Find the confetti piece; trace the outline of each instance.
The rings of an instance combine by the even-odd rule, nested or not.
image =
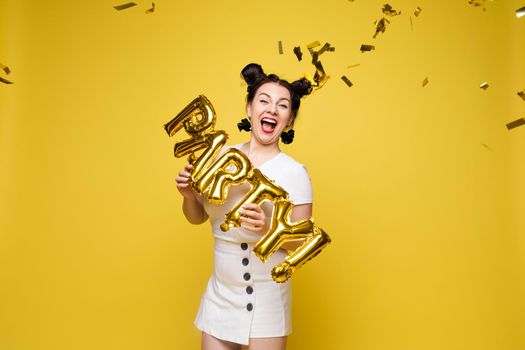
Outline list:
[[[331,47],[329,43],[325,43],[322,48],[318,51],[318,55],[320,55],[326,51],[328,51],[330,48]]]
[[[480,88],[484,90],[486,90],[489,86],[490,85],[486,82],[484,82],[480,84]]]
[[[308,44],[307,43],[307,48],[310,49],[312,49],[318,46],[320,46],[320,42],[318,41],[314,41],[312,42]]]
[[[525,90],[521,91],[516,94],[523,99],[521,100],[525,100]]]
[[[300,61],[302,60],[302,53],[300,47],[294,47],[293,51],[296,56],[299,62]]]
[[[393,9],[391,5],[387,4],[385,4],[382,9],[382,11],[385,15],[392,16],[396,16],[401,14],[400,10],[399,12]]]
[[[410,18],[411,31],[413,31],[413,25],[412,16],[408,17]]]
[[[11,71],[10,71],[9,67],[4,65],[0,63],[0,69],[2,69],[6,74],[10,74]]]
[[[482,143],[481,145],[487,149],[487,150],[492,151],[490,147],[486,144]]]
[[[375,37],[380,33],[384,33],[386,29],[386,25],[390,23],[387,19],[383,17],[379,20],[375,21],[374,24],[376,26],[376,30],[374,36],[373,34],[373,38],[377,38]]]
[[[525,119],[523,118],[521,118],[507,124],[506,125],[507,129],[510,130],[514,128],[518,127],[522,125],[525,125]]]
[[[14,83],[10,81],[1,77],[0,78],[0,82],[7,84],[12,84]]]
[[[428,83],[429,81],[427,76],[422,82],[422,87],[425,87]]]
[[[152,3],[152,7],[144,12],[146,12],[146,14],[148,14],[153,13],[155,10],[155,3]]]
[[[352,87],[353,85],[351,81],[345,76],[344,75],[340,78],[349,86],[347,87]]]
[[[525,6],[521,8],[516,10],[516,17],[519,18],[525,16]]]
[[[133,2],[129,2],[121,5],[114,6],[115,9],[119,11],[132,7],[137,5],[137,4]]]
[[[420,7],[416,7],[415,12],[414,10],[414,14],[417,18],[419,16],[422,10]]]
[[[281,54],[283,54],[283,50],[282,41],[278,41],[278,48],[279,54],[283,55]]]
[[[484,10],[482,11],[486,11],[485,4],[487,0],[470,0],[467,2],[475,7],[480,7]],[[488,1],[492,1],[494,0],[490,0]]]
[[[370,45],[362,44],[360,48],[360,51],[363,52],[375,50],[375,46],[374,45]]]
[[[348,69],[353,68],[360,66],[360,64],[354,64],[347,66]]]

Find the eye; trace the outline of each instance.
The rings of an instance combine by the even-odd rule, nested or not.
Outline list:
[[[267,100],[262,99],[258,102],[265,104],[269,103],[268,102]]]
[[[289,106],[285,104],[281,104],[278,106],[284,109],[287,109],[288,107]]]

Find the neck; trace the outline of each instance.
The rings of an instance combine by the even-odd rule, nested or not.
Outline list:
[[[281,152],[278,143],[268,145],[264,145],[259,143],[252,137],[249,142],[245,143],[242,147],[242,151],[246,154],[254,166],[256,167],[261,164],[272,158]]]

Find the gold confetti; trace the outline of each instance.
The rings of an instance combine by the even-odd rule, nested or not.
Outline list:
[[[516,94],[523,99],[521,100],[525,100],[525,90],[521,91]]]
[[[413,31],[413,25],[412,16],[408,17],[410,18],[411,31]]]
[[[14,83],[10,81],[1,77],[0,78],[0,82],[7,84],[12,84]]]
[[[391,5],[387,4],[385,4],[382,9],[382,11],[385,15],[392,16],[396,16],[401,14],[400,10],[399,12],[393,9]]]
[[[9,67],[4,65],[0,63],[0,69],[2,69],[6,74],[10,74],[11,71],[10,71]]]
[[[300,47],[294,47],[293,51],[296,56],[299,62],[300,61],[302,60],[302,53]]]
[[[312,42],[308,44],[307,43],[307,48],[310,49],[312,49],[318,46],[320,46],[320,42],[318,41],[314,41]]]
[[[132,7],[137,5],[137,4],[133,2],[129,2],[121,5],[114,6],[115,9],[119,11]]]
[[[152,3],[152,7],[150,9],[146,10],[146,14],[149,14],[154,12],[155,10],[155,3]]]
[[[521,8],[516,10],[516,17],[519,18],[525,16],[525,6]]]
[[[487,0],[469,0],[468,3],[474,6],[475,7],[480,7],[484,10],[482,11],[486,11],[486,9],[484,5],[486,4]],[[494,1],[492,0],[488,0],[489,1]]]
[[[363,54],[363,52],[375,50],[375,46],[374,45],[370,45],[362,44],[360,48],[360,50]]]
[[[281,54],[283,54],[283,50],[282,41],[278,41],[278,48],[279,54],[283,55]]]
[[[506,125],[507,129],[510,130],[514,128],[518,127],[525,124],[525,120],[524,118],[520,118],[516,120],[507,124]]]
[[[345,76],[344,75],[340,78],[349,86],[347,87],[352,87],[353,85],[351,81]]]
[[[491,151],[491,148],[486,144],[482,143],[481,145],[487,149],[487,150]]]
[[[422,82],[422,87],[425,87],[428,83],[429,81],[427,76]]]
[[[331,47],[329,43],[325,43],[322,48],[318,51],[318,55],[320,55],[326,51],[334,51],[329,49],[331,48]]]
[[[373,34],[373,38],[377,38],[375,37],[380,33],[384,33],[386,29],[386,25],[390,23],[387,19],[383,17],[379,20],[375,21],[374,24],[376,26],[376,30],[374,36]]]
[[[354,64],[347,66],[348,69],[353,68],[360,66],[360,64]]]
[[[484,90],[486,90],[489,86],[490,85],[486,82],[484,82],[480,84],[480,88]]]
[[[415,12],[414,10],[414,14],[417,18],[419,16],[422,10],[420,7],[416,7]]]

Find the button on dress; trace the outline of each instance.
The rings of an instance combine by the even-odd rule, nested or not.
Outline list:
[[[249,344],[249,338],[257,338],[285,336],[291,333],[291,280],[281,284],[274,282],[271,276],[271,269],[286,258],[287,252],[281,249],[276,252],[264,263],[252,252],[254,245],[261,239],[263,235],[239,228],[233,228],[226,232],[221,232],[220,225],[225,221],[225,214],[239,202],[250,189],[249,183],[229,187],[227,199],[223,205],[212,204],[203,197],[202,203],[208,215],[214,237],[214,272],[207,284],[195,321],[196,328],[219,339],[245,345]],[[287,191],[290,199],[295,205],[312,203],[312,191],[311,182],[305,167],[286,154],[282,152],[258,167],[263,174]],[[266,201],[261,206],[265,212],[267,220],[271,219],[273,204]],[[243,145],[239,144],[232,147],[239,149]]]

